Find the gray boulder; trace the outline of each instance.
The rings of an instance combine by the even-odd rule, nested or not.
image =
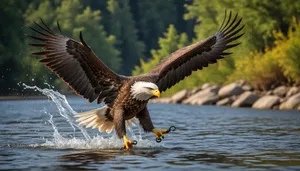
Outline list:
[[[203,90],[210,87],[212,85],[209,83],[204,83],[201,87],[202,91]]]
[[[218,94],[221,98],[223,98],[231,96],[238,95],[242,94],[244,91],[241,86],[242,85],[240,85],[236,83],[231,83],[231,84],[223,86],[219,91]]]
[[[258,96],[253,93],[249,91],[247,91],[242,94],[233,102],[232,107],[251,107],[255,102],[255,101],[259,99],[259,96]]]
[[[272,95],[273,93],[273,91],[271,90],[268,91],[263,94],[266,95]]]
[[[175,94],[171,97],[173,103],[179,103],[183,100],[189,96],[190,92],[189,90],[185,89],[184,89],[180,91]]]
[[[260,98],[254,103],[252,107],[258,109],[270,109],[274,106],[278,105],[280,101],[280,98],[278,96],[270,95],[266,95],[268,96],[264,96]]]
[[[219,97],[215,94],[216,95],[206,96],[205,96],[201,98],[197,99],[197,101],[195,101],[195,104],[200,105],[211,105],[216,104],[216,103],[219,99]]]
[[[254,89],[251,85],[246,83],[247,84],[242,85],[242,89],[245,91],[252,91]]]
[[[194,105],[198,104],[198,101],[203,98],[207,98],[216,96],[216,93],[214,92],[206,91],[202,91],[204,92],[199,93],[201,92],[197,92],[200,94],[196,94],[198,95],[191,98],[190,97],[187,103],[185,102],[182,103],[186,104],[190,104]]]
[[[288,92],[287,91],[286,97],[290,97],[295,94],[300,93],[300,88],[298,87],[291,87]]]
[[[287,99],[288,100],[284,102],[280,105],[279,109],[298,109],[300,106],[300,93],[296,94]]]
[[[220,106],[231,105],[233,101],[233,98],[232,97],[228,97],[223,99],[222,99],[217,102],[216,105]]]
[[[192,95],[186,99],[181,103],[186,104],[197,104],[197,101],[201,98],[205,97],[209,97],[216,96],[217,92],[220,89],[216,86],[211,86],[213,87],[210,87],[206,89],[200,91]]]
[[[285,86],[280,86],[278,87],[273,90],[273,94],[280,97],[285,97],[286,93],[288,92],[288,88]]]
[[[192,95],[202,90],[200,89],[202,88],[195,88],[190,91],[190,95]]]
[[[172,103],[172,98],[155,98],[157,99],[152,99],[151,98],[150,103],[166,103],[167,104]]]

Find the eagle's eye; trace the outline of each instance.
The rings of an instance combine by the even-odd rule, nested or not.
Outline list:
[[[149,90],[155,90],[151,87],[144,87]]]

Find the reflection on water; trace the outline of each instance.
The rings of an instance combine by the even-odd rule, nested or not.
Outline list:
[[[205,164],[205,163],[209,164],[211,163],[220,164],[224,164],[223,167],[228,167],[229,169],[233,165],[237,166],[241,166],[249,168],[271,168],[277,166],[287,166],[300,165],[300,158],[299,154],[287,153],[273,152],[269,152],[257,154],[249,154],[233,155],[229,153],[209,152],[205,153],[200,153],[192,154],[180,156],[179,155],[180,161],[196,162],[200,164]],[[287,158],[284,161],[283,158]]]
[[[57,159],[60,161],[68,161],[73,162],[71,161],[76,161],[82,164],[82,165],[86,165],[86,163],[100,163],[98,164],[104,163],[109,160],[114,160],[117,158],[115,157],[124,156],[137,156],[154,158],[156,154],[160,153],[161,150],[157,149],[141,149],[133,150],[129,151],[125,150],[108,149],[108,150],[95,151],[95,152],[90,151],[86,151],[76,152],[69,154],[61,156]]]
[[[71,126],[72,118],[68,121],[66,119],[76,113],[96,108],[97,104],[90,104],[78,98],[69,98],[69,108],[67,102],[61,101],[61,110],[57,110],[58,106],[49,100],[17,101],[0,101],[1,116],[0,125],[0,170],[18,169],[49,170],[139,170],[143,169],[166,170],[217,170],[223,168],[241,170],[261,169],[300,170],[300,118],[299,111],[281,111],[267,110],[239,109],[224,107],[152,104],[149,108],[153,121],[157,128],[169,128],[172,124],[177,127],[176,131],[166,135],[162,143],[156,144],[154,134],[140,133],[141,129],[135,128],[128,133],[131,138],[138,140],[138,145],[131,151],[119,150],[123,142],[115,136],[100,134],[95,130],[83,130],[88,136],[84,135],[75,124],[75,133]],[[61,112],[69,112],[70,116],[66,117],[61,117]]]
[[[67,168],[71,169],[80,167],[81,168],[88,168],[92,164],[104,164],[110,162],[115,163],[119,161],[123,164],[130,165],[142,165],[147,166],[148,164],[140,160],[143,157],[153,160],[160,158],[160,162],[159,162],[151,167],[155,168],[160,167],[162,161],[163,162],[173,166],[193,166],[198,164],[201,165],[214,165],[220,168],[230,168],[234,167],[249,168],[273,168],[277,166],[300,166],[300,157],[299,153],[289,153],[277,151],[271,151],[263,152],[255,154],[246,154],[234,155],[230,153],[226,152],[214,151],[201,151],[197,152],[193,151],[187,151],[184,149],[138,149],[131,151],[110,150],[92,151],[87,151],[75,152],[58,157],[58,161],[69,163],[77,163],[74,165],[67,165]],[[169,158],[162,156],[167,154],[165,153],[177,153],[176,157],[172,158]],[[122,166],[115,165],[110,167],[112,169],[129,169],[129,168]],[[120,160],[120,158],[124,158],[125,156],[126,160]]]

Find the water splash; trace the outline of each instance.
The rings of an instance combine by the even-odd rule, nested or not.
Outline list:
[[[112,137],[105,138],[99,135],[95,136],[91,138],[85,129],[77,124],[73,115],[78,114],[72,108],[69,104],[65,96],[54,90],[46,88],[42,89],[36,86],[29,86],[23,83],[24,89],[31,89],[35,91],[38,91],[50,98],[56,105],[60,115],[68,122],[73,129],[75,134],[75,129],[78,128],[86,139],[82,139],[74,137],[70,138],[63,137],[59,132],[53,120],[53,116],[44,109],[44,113],[48,114],[50,117],[49,122],[52,126],[54,132],[52,140],[47,140],[44,144],[38,145],[36,144],[32,147],[38,147],[38,146],[55,148],[66,149],[64,148],[85,149],[105,149],[120,148],[123,144],[122,140],[118,138],[114,133]],[[134,140],[138,140],[138,144],[135,146],[138,147],[147,148],[152,147],[156,147],[161,146],[155,143],[148,140],[143,140],[141,134],[142,132],[140,128],[138,137],[135,135],[133,130],[129,128],[128,132]]]
[[[55,104],[56,105],[60,115],[65,118],[67,122],[68,122],[75,132],[75,127],[76,127],[81,131],[87,141],[91,139],[86,130],[82,127],[77,124],[73,115],[77,114],[78,113],[74,111],[69,104],[65,96],[54,90],[45,88],[46,89],[42,89],[36,86],[29,86],[23,83],[23,86],[27,89],[32,89],[36,91],[38,91],[50,98]]]

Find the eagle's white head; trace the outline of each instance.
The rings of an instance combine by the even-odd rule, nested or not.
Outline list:
[[[153,83],[150,82],[138,81],[131,86],[131,94],[133,98],[137,100],[144,101],[148,100],[152,97],[160,97],[160,92],[157,85]]]

